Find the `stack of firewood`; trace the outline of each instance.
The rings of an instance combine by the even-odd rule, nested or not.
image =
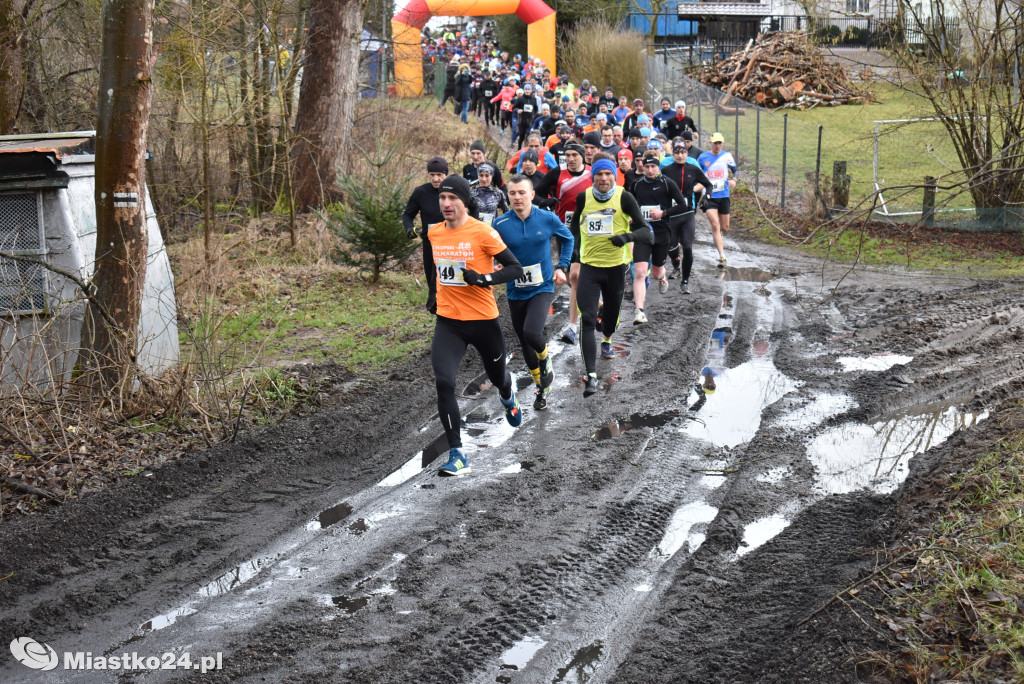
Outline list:
[[[827,60],[821,50],[812,43],[806,31],[760,35],[728,58],[713,65],[700,67],[693,75],[700,82],[726,91],[726,97],[719,101],[719,107],[725,107],[729,99],[736,97],[771,109],[786,108],[806,109],[820,105],[833,106],[850,103],[863,103],[869,101],[871,94],[857,91],[840,64]]]

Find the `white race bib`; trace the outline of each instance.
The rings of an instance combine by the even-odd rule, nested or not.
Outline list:
[[[589,236],[611,236],[613,233],[613,215],[594,213],[584,217],[586,234]]]
[[[543,272],[540,263],[523,267],[523,275],[515,280],[515,288],[529,288],[541,286],[544,282]]]
[[[495,215],[494,213],[486,213],[482,212],[478,215],[480,216],[480,221],[488,225],[491,225]]]
[[[532,113],[534,109],[534,106],[530,104],[524,104],[523,109],[524,113]]]
[[[489,97],[493,96],[493,91],[491,90],[486,90],[485,89],[484,94],[487,97]]]
[[[722,191],[725,187],[728,177],[727,172],[718,170],[708,172],[708,178],[712,183],[712,191],[717,192]]]
[[[466,267],[466,262],[446,259],[439,259],[436,263],[439,284],[450,286],[457,286],[462,287],[467,285],[463,278],[462,269]]]
[[[641,212],[643,216],[647,221],[656,220],[652,218],[652,212],[655,210],[660,210],[660,205],[641,205]]]

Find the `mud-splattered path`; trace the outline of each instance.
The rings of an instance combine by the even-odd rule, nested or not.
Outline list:
[[[428,360],[402,371],[352,408],[283,425],[244,442],[165,467],[150,477],[36,519],[19,521],[0,532],[0,555],[17,573],[0,587],[0,637],[32,636],[62,652],[210,655],[221,651],[223,681],[466,682],[747,681],[853,681],[858,674],[849,650],[878,644],[840,621],[793,626],[865,568],[917,454],[953,449],[967,435],[983,438],[991,413],[1024,383],[1021,286],[878,272],[849,273],[758,245],[731,243],[725,272],[712,268],[709,245],[699,244],[693,294],[649,292],[647,324],[636,328],[627,302],[613,360],[601,361],[602,392],[585,401],[575,380],[583,373],[577,349],[555,345],[557,380],[548,412],[532,411],[532,390],[521,390],[527,420],[517,431],[506,426],[493,389],[480,389],[475,357],[466,364],[464,410],[473,473],[454,480],[435,477],[438,432]],[[117,675],[97,672],[32,672],[5,654],[0,669],[4,681],[104,681]],[[144,676],[153,681],[200,675],[161,670]]]

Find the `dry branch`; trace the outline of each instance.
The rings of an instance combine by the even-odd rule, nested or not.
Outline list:
[[[733,96],[769,108],[788,108],[805,109],[820,105],[836,105],[869,100],[870,94],[856,91],[843,66],[827,60],[821,50],[812,43],[807,32],[786,32],[758,36],[754,44],[713,65],[703,66],[693,76],[702,83],[723,90],[726,94],[719,103],[720,108]]]

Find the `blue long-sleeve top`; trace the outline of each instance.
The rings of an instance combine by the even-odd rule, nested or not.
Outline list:
[[[502,240],[523,266],[524,273],[519,279],[506,283],[507,298],[511,300],[526,300],[541,292],[554,292],[554,270],[559,267],[568,274],[574,243],[572,234],[553,212],[533,206],[529,215],[524,222],[512,209],[492,221],[492,226],[499,234]],[[557,265],[552,265],[551,244],[552,236],[559,240],[559,257]]]
[[[551,152],[545,150],[544,163],[548,170],[549,170],[558,166],[557,160]],[[523,173],[522,168],[522,155],[520,155],[516,168],[516,173],[520,174]]]

